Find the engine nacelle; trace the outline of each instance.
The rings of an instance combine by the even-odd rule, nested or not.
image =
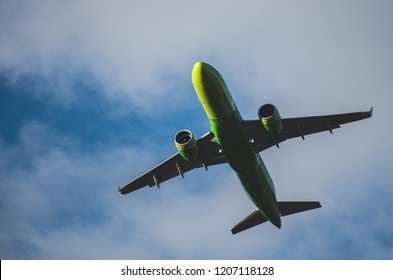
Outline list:
[[[259,118],[261,121],[265,129],[271,133],[271,134],[276,135],[280,134],[282,130],[282,124],[281,117],[277,109],[274,105],[270,104],[265,104],[259,108],[258,113]]]
[[[177,133],[176,134],[174,139],[176,147],[183,158],[188,161],[193,161],[197,159],[198,155],[198,145],[196,140],[192,133],[188,130],[182,130]]]

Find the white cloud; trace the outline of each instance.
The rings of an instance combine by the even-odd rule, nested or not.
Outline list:
[[[230,87],[244,96],[260,103],[261,99],[294,104],[301,108],[303,102],[298,101],[300,97],[305,98],[317,109],[335,105],[338,99],[361,106],[372,101],[368,96],[372,90],[384,95],[387,86],[391,86],[390,78],[392,71],[389,54],[393,42],[387,27],[388,9],[382,4],[357,3],[355,7],[348,2],[338,4],[309,2],[298,3],[286,2],[275,3],[252,1],[247,5],[240,5],[235,2],[215,3],[201,1],[197,5],[174,0],[171,4],[159,2],[97,1],[41,1],[37,3],[23,1],[17,5],[12,2],[3,3],[2,38],[0,62],[3,69],[12,69],[15,76],[34,73],[44,77],[45,85],[51,88],[46,92],[58,99],[71,98],[77,94],[72,87],[75,79],[82,73],[90,73],[106,96],[126,100],[130,105],[150,111],[152,102],[186,100],[184,93],[176,90],[190,84],[190,73],[193,63],[198,60],[205,60],[217,66],[230,81]],[[247,107],[254,102],[239,101]]]
[[[201,1],[199,6],[179,1],[168,7],[168,3],[156,2],[137,2],[119,1],[115,3],[100,1],[74,1],[62,2],[44,1],[27,5],[18,5],[3,3],[4,14],[13,14],[3,18],[2,47],[0,61],[4,69],[11,69],[16,77],[26,74],[37,73],[51,81],[60,74],[61,80],[53,83],[52,94],[60,93],[56,98],[64,98],[64,93],[73,94],[71,86],[75,75],[86,71],[93,74],[95,79],[102,85],[104,93],[109,97],[120,97],[131,102],[131,104],[147,109],[152,101],[158,98],[170,98],[173,82],[168,77],[187,77],[187,84],[190,79],[189,73],[198,56],[212,55],[217,51],[217,47],[223,47],[222,38],[218,38],[211,32],[205,33],[207,27],[223,34],[228,26],[229,21],[236,11],[231,9],[224,14],[219,6],[209,5],[213,9],[205,9]],[[54,91],[55,87],[65,87],[64,91]],[[26,10],[19,8],[25,6]]]
[[[2,1],[0,5],[0,70],[18,83],[31,76],[40,78],[35,91],[43,100],[49,97],[60,104],[80,101],[74,82],[83,75],[109,100],[122,100],[134,115],[175,109],[193,97],[189,73],[196,60],[204,60],[217,67],[224,77],[244,116],[254,119],[259,103],[275,102],[283,116],[323,114],[366,109],[373,104],[375,111],[374,118],[355,124],[346,125],[331,136],[327,133],[308,137],[305,143],[297,140],[282,144],[280,150],[271,149],[262,154],[275,182],[280,200],[301,199],[320,199],[324,208],[284,219],[281,231],[268,224],[233,238],[228,229],[253,210],[234,175],[224,168],[212,168],[208,175],[190,174],[185,181],[176,180],[167,184],[158,192],[154,189],[141,190],[125,197],[118,197],[116,187],[153,165],[160,147],[153,146],[151,151],[128,147],[109,147],[87,152],[77,140],[39,122],[29,122],[21,129],[20,144],[13,146],[1,142],[1,219],[7,226],[0,230],[1,258],[338,258],[392,258],[392,245],[387,240],[393,229],[388,223],[391,192],[392,150],[389,145],[392,133],[387,122],[390,118],[392,59],[390,52],[392,48],[390,2],[369,3],[365,1],[349,2],[269,2],[251,1],[246,5],[227,1],[215,4],[208,2],[138,2],[70,1],[64,2],[42,1],[38,3]],[[203,185],[203,192],[195,191]]]
[[[335,176],[342,166],[336,166],[330,159],[325,163],[320,161],[323,150],[314,156],[295,149],[282,150],[289,157],[295,157],[318,162],[318,166],[311,167],[305,163],[298,169],[296,162],[275,160],[270,154],[265,160],[273,176],[280,200],[299,199],[321,199],[324,208],[306,213],[283,218],[283,229],[279,230],[268,224],[232,237],[229,229],[252,211],[253,207],[244,194],[235,176],[228,167],[212,167],[206,175],[203,169],[186,175],[186,179],[176,179],[163,185],[161,189],[144,189],[122,198],[116,191],[116,187],[136,175],[135,161],[139,163],[139,168],[148,168],[154,164],[151,154],[155,152],[120,147],[95,153],[83,153],[78,143],[59,144],[63,136],[35,122],[25,125],[22,139],[30,139],[21,143],[17,148],[18,157],[10,154],[2,157],[2,161],[13,163],[15,158],[27,158],[27,166],[14,165],[1,175],[2,197],[2,213],[1,250],[3,258],[80,259],[92,258],[97,259],[125,258],[148,259],[175,258],[185,259],[202,258],[333,258],[345,256],[338,244],[351,241],[350,258],[386,258],[392,255],[372,229],[376,227],[384,236],[392,230],[385,222],[388,217],[388,202],[379,203],[380,208],[370,211],[363,207],[378,197],[378,192],[388,197],[392,195],[383,186],[367,189],[369,181],[367,171],[368,165],[344,165],[345,169]],[[363,175],[353,179],[350,175],[354,167]],[[362,218],[367,218],[369,225],[365,231]],[[365,239],[370,241],[367,247],[359,247]],[[309,180],[299,177],[297,172],[303,172]],[[303,145],[304,149],[315,149],[310,138],[311,147]],[[279,156],[280,150],[273,150],[272,154]],[[1,151],[11,151],[6,146]],[[354,232],[363,232],[354,237]],[[326,167],[331,172],[325,173]]]

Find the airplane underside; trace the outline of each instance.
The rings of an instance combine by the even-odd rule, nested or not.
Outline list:
[[[319,201],[309,201],[283,202],[277,201],[274,184],[259,153],[264,150],[274,146],[279,147],[279,143],[292,138],[300,137],[304,140],[306,135],[327,131],[331,133],[341,125],[371,117],[373,112],[372,108],[368,111],[318,116],[287,118],[282,118],[274,105],[270,104],[262,105],[258,111],[258,120],[243,120],[225,83],[218,71],[206,63],[198,62],[193,66],[192,79],[195,91],[210,122],[210,131],[197,140],[189,130],[181,130],[175,136],[175,145],[178,152],[160,164],[139,177],[120,188],[119,193],[126,194],[146,186],[159,186],[163,182],[179,175],[184,178],[184,174],[192,169],[224,163],[228,163],[236,173],[245,192],[257,209],[232,228],[231,233],[235,234],[262,223],[269,221],[277,227],[281,229],[281,217],[321,207]]]
[[[278,228],[281,228],[281,216],[292,214],[321,207],[320,202],[277,202],[274,184],[259,153],[256,153],[244,128],[241,116],[236,107],[233,112],[224,118],[216,120],[211,120],[211,130],[215,134],[215,138],[220,144],[231,168],[235,171],[244,190],[247,195],[257,208],[254,212],[231,229],[232,233],[235,234],[264,222],[269,221]]]

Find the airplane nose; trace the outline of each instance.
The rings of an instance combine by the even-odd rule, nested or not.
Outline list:
[[[193,68],[192,73],[192,79],[195,85],[199,83],[199,86],[202,86],[203,82],[207,82],[207,80],[216,79],[222,79],[219,73],[213,67],[206,63],[202,62],[196,62]]]
[[[226,85],[223,79],[217,70],[208,64],[201,62],[197,62],[194,66],[192,72],[192,80],[194,88],[203,107],[209,119],[220,119],[225,117],[232,113],[235,109],[234,102]]]
[[[202,65],[205,63],[201,62],[196,62],[193,67],[193,71],[192,71],[194,75],[194,72],[201,72],[201,71],[204,66]]]

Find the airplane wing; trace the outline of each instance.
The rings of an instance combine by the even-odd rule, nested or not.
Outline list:
[[[174,155],[138,178],[120,188],[119,191],[122,194],[126,194],[146,186],[150,186],[151,187],[156,185],[159,187],[161,183],[179,175],[183,177],[185,173],[195,168],[205,167],[218,164],[227,162],[226,158],[221,149],[219,144],[216,143],[212,132],[209,132],[197,140],[198,146],[198,158],[194,161],[186,161],[178,152]]]
[[[256,120],[244,121],[246,131],[251,140],[256,152],[260,152],[275,145],[278,147],[280,143],[288,139],[299,137],[303,138],[307,135],[324,131],[329,131],[333,134],[333,129],[337,129],[343,124],[360,120],[371,117],[372,115],[372,107],[369,111],[330,115],[293,118],[282,118],[282,132],[278,135],[275,136],[265,130],[260,120]]]

